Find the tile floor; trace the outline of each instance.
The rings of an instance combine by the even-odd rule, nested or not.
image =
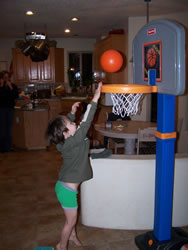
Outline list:
[[[55,246],[59,239],[60,233],[64,220],[64,216],[61,208],[56,199],[54,191],[54,187],[61,164],[61,155],[52,148],[47,151],[29,151],[31,152],[22,151],[0,154],[0,241],[0,250],[32,250],[37,246]],[[83,247],[74,247],[70,243],[69,250],[77,249],[80,250],[136,250],[137,248],[134,243],[134,237],[144,231],[114,230],[101,229],[83,226],[79,221],[77,228],[78,235],[83,244]],[[188,232],[188,226],[184,229]]]

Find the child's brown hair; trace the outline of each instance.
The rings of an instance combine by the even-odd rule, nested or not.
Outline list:
[[[46,136],[48,139],[50,143],[57,144],[61,143],[62,144],[64,143],[65,139],[63,132],[67,132],[68,130],[67,126],[66,128],[65,120],[68,119],[66,116],[57,116],[57,117],[50,121],[47,128],[46,132]]]

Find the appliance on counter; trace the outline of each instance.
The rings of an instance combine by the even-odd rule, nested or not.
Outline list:
[[[51,90],[49,89],[39,89],[41,90],[37,90],[37,98],[40,99],[47,99],[51,97]]]

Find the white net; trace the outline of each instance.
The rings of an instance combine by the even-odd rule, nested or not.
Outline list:
[[[121,93],[119,94],[115,93],[111,93],[111,98],[113,103],[113,107],[112,112],[117,115],[121,115],[122,118],[126,116],[125,115],[129,116],[131,115],[135,115],[138,113],[139,109],[139,104],[143,96],[144,95],[140,93],[134,94],[125,94]]]

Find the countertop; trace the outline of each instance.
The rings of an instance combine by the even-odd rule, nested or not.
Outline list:
[[[70,102],[68,101],[78,102],[87,101],[89,97],[87,96],[51,96],[51,98],[40,99],[36,99],[37,101],[34,108],[33,107],[32,100],[28,99],[29,100],[21,100],[19,99],[15,107],[14,108],[15,110],[24,111],[29,111],[36,112],[45,111],[49,109],[49,103],[47,102],[59,101]]]
[[[27,107],[15,106],[14,109],[20,111],[31,111],[29,112],[33,111],[31,112],[37,112],[48,111],[48,106],[47,105],[43,106],[45,105],[40,105],[34,108],[33,107],[29,108]]]
[[[88,98],[88,96],[64,96],[66,97],[61,97],[62,100],[87,100]]]

